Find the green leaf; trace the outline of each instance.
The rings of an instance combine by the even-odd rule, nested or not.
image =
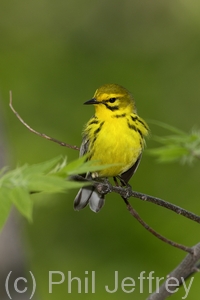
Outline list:
[[[81,174],[101,170],[113,165],[98,166],[98,162],[90,161],[85,162],[87,156],[82,157],[66,165],[66,159],[60,156],[48,161],[30,166],[27,164],[5,173],[6,169],[4,168],[0,173],[0,186],[1,190],[0,197],[0,226],[3,225],[7,217],[12,203],[14,204],[21,214],[31,221],[32,219],[33,202],[30,195],[35,192],[56,193],[65,192],[70,189],[77,188],[90,184],[87,182],[78,182],[66,179],[69,176],[75,174]]]
[[[52,159],[41,163],[31,165],[26,165],[26,167],[23,172],[26,177],[27,173],[28,175],[32,174],[36,174],[40,173],[40,174],[44,173],[48,173],[48,172],[52,171],[53,168],[57,165],[58,165],[62,158],[62,156],[59,156]]]
[[[118,164],[100,165],[99,167],[98,162],[90,161],[86,161],[87,157],[87,155],[85,155],[71,162],[67,165],[66,164],[62,164],[62,165],[56,174],[62,177],[67,177],[71,175],[80,174],[102,170],[107,168],[111,166],[120,165],[121,165],[120,163]]]
[[[85,173],[97,171],[108,168],[108,167],[117,165],[121,165],[120,163],[118,164],[99,165],[98,166],[98,161],[89,161],[85,162],[85,156],[84,156],[70,163],[63,168],[61,172],[65,172],[68,175],[83,174]]]
[[[70,181],[66,181],[66,186],[67,190],[76,188],[80,188],[84,186],[86,186],[90,184],[89,182],[82,182]]]
[[[173,162],[179,160],[188,154],[187,150],[180,147],[173,146],[169,146],[167,147],[161,147],[153,149],[147,150],[150,154],[156,157],[158,162],[166,163],[169,162]]]
[[[176,134],[165,136],[160,137],[156,136],[152,136],[154,140],[163,145],[164,146],[152,149],[146,151],[148,153],[156,157],[159,162],[171,162],[178,161],[182,163],[186,163],[190,164],[196,159],[200,159],[200,131],[194,130],[190,133],[186,133],[174,127],[167,124],[161,122],[156,121],[152,122],[152,123],[160,126]]]
[[[122,163],[112,164],[102,165],[98,165],[98,162],[95,163],[94,161],[89,161],[87,162],[79,168],[78,173],[79,174],[83,174],[89,172],[93,172],[102,170],[112,166],[117,166],[122,165]],[[77,174],[77,172],[73,172],[73,171],[68,175],[72,175]]]
[[[80,157],[77,159],[64,166],[63,167],[58,173],[63,174],[66,176],[73,174],[77,174],[79,173],[80,175],[79,171],[86,162],[87,156],[82,156],[84,157]]]
[[[9,196],[10,192],[10,190],[6,188],[2,187],[1,189],[0,187],[0,229],[2,228],[9,215],[12,204]]]
[[[54,193],[65,192],[69,189],[75,188],[79,188],[85,184],[79,182],[67,181],[67,180],[60,177],[58,177],[54,175],[45,175],[47,176],[39,175],[40,176],[32,175],[29,184],[29,190],[33,192],[37,192]]]
[[[22,215],[26,217],[29,221],[32,221],[32,214],[33,206],[33,202],[30,197],[29,191],[21,187],[14,187],[10,192],[9,198],[10,198],[13,203]]]
[[[12,186],[24,185],[23,171],[27,168],[27,165],[25,165],[21,167],[17,167],[16,169],[12,170],[9,171],[4,174],[0,179],[0,187],[3,186],[7,186],[5,187],[11,188]]]

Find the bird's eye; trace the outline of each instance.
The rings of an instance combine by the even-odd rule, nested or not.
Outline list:
[[[116,100],[116,98],[110,98],[109,101],[110,103],[114,103]]]

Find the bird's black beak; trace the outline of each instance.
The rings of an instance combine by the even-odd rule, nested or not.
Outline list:
[[[94,98],[92,98],[92,99],[85,102],[83,103],[87,105],[92,104],[98,104],[99,102]]]

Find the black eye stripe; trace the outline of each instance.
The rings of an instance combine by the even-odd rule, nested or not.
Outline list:
[[[107,103],[105,102],[104,104],[109,110],[114,111],[119,110],[119,108],[116,104],[116,106],[111,106]]]

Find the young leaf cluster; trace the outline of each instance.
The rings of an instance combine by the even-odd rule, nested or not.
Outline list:
[[[191,164],[195,159],[200,159],[200,131],[196,130],[193,130],[189,133],[184,132],[172,126],[165,124],[161,122],[153,122],[153,123],[162,127],[166,129],[171,132],[171,134],[163,137],[153,136],[153,139],[162,145],[162,146],[153,149],[147,150],[149,154],[157,158],[158,161],[162,163],[174,162],[178,162]]]
[[[65,192],[73,188],[79,188],[87,183],[71,181],[69,177],[74,174],[84,174],[97,168],[89,162],[85,162],[86,158],[82,157],[68,164],[67,163],[67,159],[60,156],[50,160],[37,164],[29,165],[27,164],[20,166],[13,170],[8,170],[7,168],[3,168],[0,172],[0,227],[1,229],[9,214],[12,204],[16,207],[22,215],[26,217],[30,221],[32,220],[33,200],[31,194],[40,192],[51,193],[58,193]],[[105,166],[101,167],[98,168],[105,168]]]

